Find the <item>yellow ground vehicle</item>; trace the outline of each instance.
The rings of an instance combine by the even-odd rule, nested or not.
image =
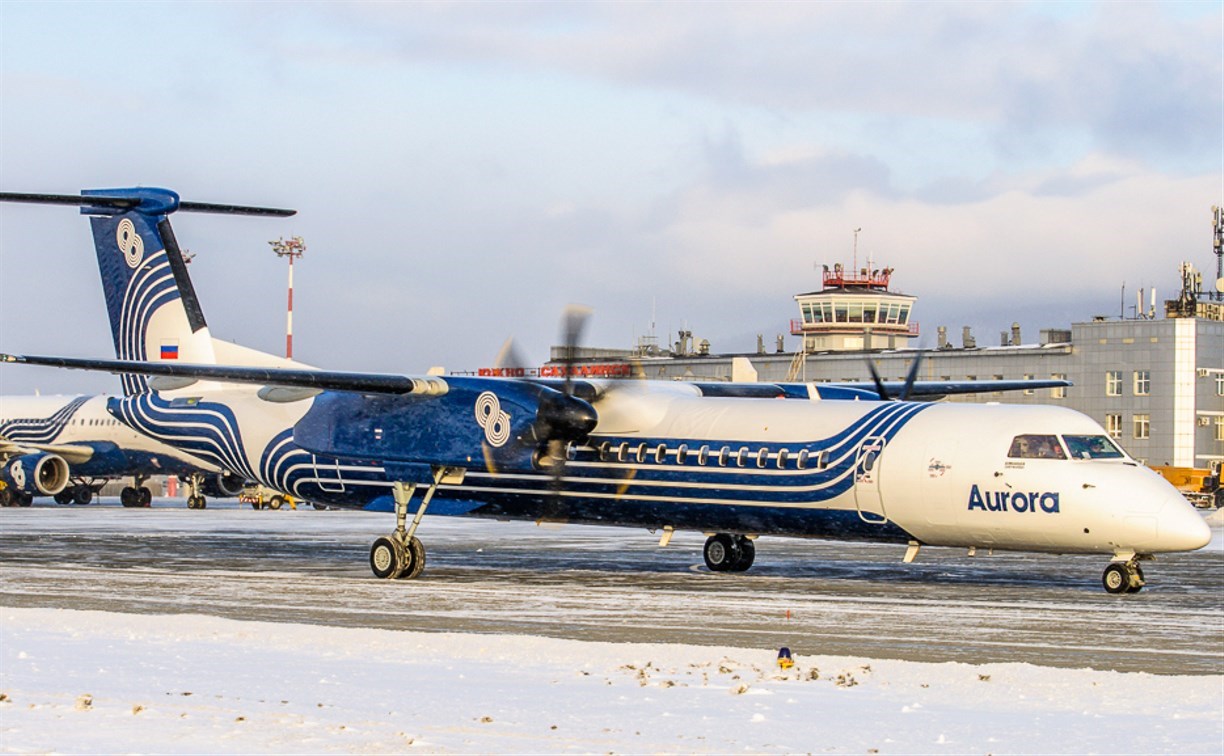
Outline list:
[[[287,504],[292,509],[297,510],[297,503],[293,496],[259,486],[253,486],[245,489],[238,497],[240,502],[247,503],[257,510],[264,508],[278,510]]]
[[[1224,490],[1221,486],[1221,465],[1217,462],[1210,468],[1201,468],[1179,467],[1166,465],[1152,467],[1184,495],[1195,507],[1208,508],[1224,506]]]

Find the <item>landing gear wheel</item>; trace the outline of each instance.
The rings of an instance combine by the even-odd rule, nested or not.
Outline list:
[[[202,496],[189,496],[187,500],[187,505],[189,509],[204,509],[206,506],[206,499]]]
[[[743,572],[749,569],[753,564],[755,557],[755,547],[753,541],[748,538],[743,536],[736,537],[737,546],[739,547],[739,557],[728,570],[734,572]]]
[[[85,484],[76,485],[72,490],[71,495],[73,503],[77,505],[87,505],[92,501],[93,495],[93,489],[89,486]]]
[[[14,493],[10,488],[4,487],[6,488],[0,489],[0,507],[8,507],[15,506],[16,504]]]
[[[1130,562],[1113,562],[1105,570],[1101,581],[1106,591],[1113,594],[1130,593],[1138,593],[1145,584],[1143,572],[1138,565]]]
[[[131,507],[136,506],[137,498],[138,495],[136,489],[129,486],[122,489],[120,493],[120,501],[123,507]]]
[[[22,492],[15,492],[14,496],[18,507],[30,507],[33,503],[33,495]]]
[[[280,510],[284,503],[284,498],[279,495],[273,495],[268,502],[268,508],[274,510]]]
[[[380,537],[373,543],[370,553],[370,564],[373,574],[380,579],[392,579],[398,576],[406,560],[403,547],[396,539],[389,537]]]
[[[419,539],[414,536],[409,541],[408,548],[404,550],[404,562],[396,576],[397,579],[413,579],[419,576],[425,567],[426,557],[424,546]]]
[[[1121,563],[1111,563],[1105,570],[1103,574],[1102,581],[1104,587],[1107,592],[1114,594],[1118,594],[1126,592],[1129,585],[1129,575],[1125,565]]]
[[[53,495],[54,500],[57,504],[66,505],[73,502],[73,492],[69,489],[65,489]]]
[[[138,506],[146,508],[151,507],[151,503],[153,496],[152,490],[143,486],[137,489],[138,494],[137,501]]]
[[[714,572],[730,571],[741,558],[741,550],[736,538],[728,534],[721,533],[708,537],[703,550],[703,556],[707,567]]]

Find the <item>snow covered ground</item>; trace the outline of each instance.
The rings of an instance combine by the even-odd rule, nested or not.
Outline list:
[[[132,615],[52,609],[0,609],[0,748],[8,752],[98,753],[103,752],[245,753],[250,752],[560,752],[1137,753],[1219,753],[1224,750],[1224,675],[1174,676],[1047,668],[1023,664],[937,664],[826,656],[801,657],[789,672],[776,668],[776,649],[759,649],[601,643],[502,635],[460,635],[240,621],[193,615]]]

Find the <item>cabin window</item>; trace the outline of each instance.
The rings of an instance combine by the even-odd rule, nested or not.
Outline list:
[[[729,447],[725,446],[719,450],[718,462],[720,466],[727,466],[730,456],[730,451]]]
[[[756,458],[758,468],[764,468],[768,461],[769,452],[767,448],[762,448],[758,450]]]
[[[638,463],[642,463],[645,462],[647,454],[647,443],[640,443],[636,449],[635,458]]]
[[[605,462],[610,461],[611,456],[610,451],[610,442],[604,442],[599,445],[598,450],[599,460]]]
[[[687,463],[688,449],[687,445],[681,444],[676,451],[676,460],[678,464],[683,464]]]
[[[787,449],[784,448],[779,450],[776,460],[777,467],[780,469],[785,469],[788,460],[789,454]]]
[[[662,464],[665,462],[667,453],[667,448],[665,444],[660,444],[656,447],[655,454],[655,462],[658,464]]]
[[[828,469],[829,451],[822,451],[817,454],[816,468],[820,470]]]
[[[1118,459],[1124,457],[1123,453],[1112,443],[1108,437],[1099,435],[1064,435],[1063,438],[1072,459]]]
[[[1038,459],[1065,459],[1066,455],[1056,436],[1052,435],[1046,435],[1028,434],[1015,437],[1008,454],[1009,458]]]
[[[796,464],[797,469],[806,469],[810,453],[807,449],[802,449],[798,454]]]
[[[744,467],[746,463],[749,453],[748,447],[741,447],[735,454],[737,466]]]
[[[698,464],[702,466],[707,465],[709,458],[709,449],[708,445],[703,445],[698,452]]]
[[[628,442],[622,442],[618,448],[617,459],[618,461],[623,463],[628,461]]]

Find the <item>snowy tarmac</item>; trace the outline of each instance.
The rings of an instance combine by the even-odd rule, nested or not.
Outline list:
[[[1006,554],[968,558],[962,550],[925,548],[914,564],[901,564],[902,547],[775,538],[759,539],[757,564],[744,574],[710,574],[700,562],[701,534],[679,532],[665,549],[646,531],[582,526],[545,526],[439,517],[427,518],[419,533],[428,548],[427,571],[416,581],[378,581],[369,574],[368,544],[394,525],[389,514],[339,511],[256,511],[221,501],[200,512],[166,501],[152,510],[128,510],[113,506],[0,509],[0,606],[118,611],[142,614],[199,614],[234,619],[418,631],[538,635],[571,640],[789,648],[800,654],[831,654],[930,662],[1009,663],[1169,674],[1224,674],[1224,549],[1218,524],[1212,545],[1198,552],[1164,556],[1145,566],[1149,584],[1140,594],[1116,596],[1103,592],[1099,580],[1105,557]]]
[[[764,538],[758,542],[758,564],[742,575],[711,574],[700,564],[701,535],[680,533],[665,550],[645,531],[428,518],[423,529],[430,565],[418,581],[379,582],[367,572],[367,545],[393,525],[390,515],[335,511],[255,511],[221,501],[200,512],[163,500],[152,511],[103,506],[0,509],[0,752],[155,752],[192,753],[729,753],[1224,753],[1224,542],[1217,522],[1211,547],[1148,565],[1149,587],[1137,595],[1109,596],[1098,585],[1103,558],[1004,555],[970,558],[958,550],[925,549],[915,564],[903,565],[897,547]],[[795,652],[795,668],[780,671],[774,660],[782,644]]]

